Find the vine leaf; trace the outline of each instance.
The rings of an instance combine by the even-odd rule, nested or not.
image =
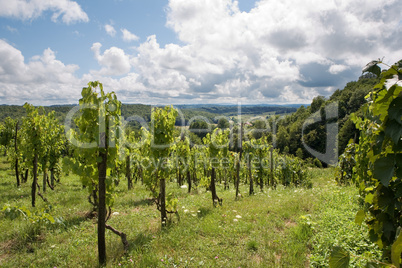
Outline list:
[[[337,246],[335,246],[332,251],[329,260],[329,267],[332,268],[348,268],[349,266],[350,259],[350,255],[348,251],[347,252],[344,248]]]
[[[374,170],[373,174],[376,179],[380,181],[383,185],[387,187],[394,173],[395,161],[395,156],[394,154],[390,154],[385,157],[380,158],[375,161],[374,166]]]
[[[359,210],[356,215],[355,218],[355,223],[359,225],[361,225],[363,221],[364,220],[366,215],[365,216],[365,211],[363,210]]]
[[[391,138],[395,144],[397,144],[401,137],[402,133],[402,125],[400,124],[395,120],[390,120],[387,124],[387,126],[385,130],[385,135]]]
[[[400,178],[401,176],[402,178],[402,154],[398,153],[400,154],[396,154],[396,164],[397,168],[396,172],[396,176]],[[402,189],[401,190],[402,192]]]
[[[373,262],[369,262],[366,264],[366,268],[380,268],[381,266],[377,263]]]
[[[398,97],[392,101],[389,107],[388,111],[388,115],[390,119],[394,119],[395,120],[400,124],[402,125],[402,97]]]
[[[402,233],[401,231],[396,240],[392,245],[391,252],[391,258],[392,262],[396,267],[400,267],[401,261],[400,256],[401,258],[402,248]]]
[[[381,63],[381,61],[379,60],[374,60],[369,63],[362,69],[362,73],[369,72],[370,72],[378,76],[381,74],[381,69],[377,64]]]

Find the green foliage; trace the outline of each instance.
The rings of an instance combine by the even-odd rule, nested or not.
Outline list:
[[[331,252],[331,254],[329,258],[329,267],[334,268],[346,268],[350,267],[350,263],[351,257],[350,252],[342,247],[336,246],[334,246]],[[397,267],[392,264],[384,263],[377,260],[372,261],[366,260],[367,261],[365,265],[366,268],[374,268],[389,267],[394,268],[399,267],[399,263]],[[400,261],[399,259],[401,255],[402,250],[402,246],[399,244],[397,248],[392,253],[394,258],[394,253],[396,260],[392,259],[394,264]],[[354,257],[360,258],[362,258],[358,256]]]
[[[402,246],[402,236],[400,232],[399,234],[395,241],[392,245],[391,250],[391,258],[392,262],[395,266],[400,267],[401,262]]]
[[[377,243],[383,250],[384,254],[383,258],[399,267],[400,263],[400,253],[397,258],[392,252],[392,248],[399,248],[399,240],[398,235],[401,224],[400,220],[402,203],[401,199],[402,185],[401,181],[402,177],[402,120],[401,98],[402,88],[400,84],[402,76],[402,61],[400,61],[381,74],[381,81],[375,86],[373,91],[368,97],[371,101],[364,110],[363,118],[353,115],[352,119],[361,133],[359,142],[356,146],[354,176],[365,204],[364,209],[364,215],[366,215],[366,222],[370,230],[370,236],[372,241]],[[378,75],[378,65],[382,61],[373,61],[367,65],[364,71],[372,71]],[[358,221],[361,221],[361,214]]]
[[[303,156],[303,150],[300,148],[298,148],[296,152],[296,156],[301,159],[305,158]]]
[[[315,167],[322,168],[323,167],[321,161],[320,161],[316,158],[314,158],[313,163],[315,166]]]
[[[176,212],[178,209],[178,199],[173,193],[169,193],[166,197],[166,210],[172,212]]]
[[[334,247],[331,253],[329,260],[329,267],[332,268],[349,268],[350,256],[349,252],[344,249],[340,247],[336,246],[337,247]]]
[[[46,148],[44,136],[46,131],[44,127],[45,123],[45,117],[43,108],[36,109],[35,107],[27,103],[24,106],[27,112],[27,117],[24,119],[22,127],[23,132],[22,134],[23,140],[22,148],[24,156],[32,162],[36,153],[40,157],[44,156],[46,152]]]
[[[354,181],[353,170],[356,164],[355,155],[355,142],[354,144],[352,140],[345,149],[344,153],[339,157],[339,161],[337,167],[336,182],[337,180],[338,184],[343,185],[354,183]]]
[[[378,76],[380,76],[381,70],[381,68],[377,65],[382,62],[380,59],[378,60],[374,60],[369,63],[363,68],[362,73],[369,72],[374,74]]]
[[[190,132],[194,134],[200,138],[201,139],[205,138],[208,133],[210,133],[211,129],[211,128],[207,122],[203,120],[195,120],[190,124],[189,128]],[[195,144],[199,144],[201,143],[197,143]]]
[[[315,97],[312,101],[310,108],[311,109],[311,113],[314,113],[318,111],[322,106],[325,102],[326,100],[324,96],[319,96]]]
[[[0,145],[4,146],[5,150],[8,151],[6,150],[10,147],[12,147],[12,142],[15,135],[15,128],[17,121],[9,117],[7,117],[4,122],[4,123],[0,125]]]
[[[276,165],[275,172],[275,176],[282,185],[290,185],[303,186],[311,189],[312,185],[310,175],[305,166],[304,161],[296,157],[290,156],[278,155],[274,160]]]
[[[221,129],[225,129],[230,127],[230,123],[229,122],[226,118],[222,117],[218,120],[217,127]]]
[[[175,122],[178,112],[171,106],[167,106],[163,109],[159,108],[155,108],[152,112],[151,121],[151,131],[152,139],[151,150],[151,154],[155,160],[159,161],[167,158],[170,154],[170,148],[174,142],[174,130]],[[164,169],[162,165],[162,170]]]
[[[97,81],[88,83],[88,87],[82,89],[82,97],[79,101],[81,115],[74,120],[78,130],[71,129],[70,136],[70,140],[74,140],[76,147],[74,151],[74,158],[64,161],[70,164],[74,173],[80,176],[82,184],[85,186],[90,194],[98,190],[98,165],[102,160],[100,156],[100,152],[105,152],[107,156],[106,200],[106,206],[112,207],[114,200],[114,180],[116,176],[116,168],[119,164],[120,142],[121,133],[120,126],[121,104],[118,100],[114,92],[104,93],[102,84]],[[108,141],[107,139],[108,147],[103,142],[101,137],[107,133]],[[94,200],[95,204],[98,201]]]
[[[359,136],[359,132],[350,118],[350,114],[360,111],[362,105],[367,102],[365,97],[379,80],[378,78],[361,76],[358,81],[349,82],[343,89],[336,90],[328,100],[321,96],[315,97],[309,107],[301,106],[296,112],[281,118],[277,117],[269,117],[268,122],[271,130],[274,134],[276,128],[276,143],[281,152],[286,152],[295,155],[300,148],[302,150],[304,159],[310,156],[304,148],[302,141],[317,152],[326,153],[326,129],[325,106],[331,103],[337,103],[338,109],[337,113],[339,117],[331,119],[331,123],[337,122],[339,131],[338,136],[338,155],[342,154],[350,139],[358,140]],[[309,125],[305,125],[303,131],[303,138],[302,133],[303,125],[309,117],[314,115],[315,112],[321,117],[321,121]]]
[[[3,208],[2,211],[5,215],[9,219],[13,220],[21,216],[26,220],[33,224],[52,223],[52,224],[56,222],[52,215],[50,215],[50,207],[46,207],[41,209],[34,212],[32,212],[24,206],[19,207],[19,206],[6,204]]]
[[[175,128],[175,120],[177,116],[177,112],[172,106],[167,106],[164,108],[155,108],[152,113],[151,129],[149,131],[144,128],[141,129],[142,137],[140,141],[138,141],[139,147],[133,150],[131,155],[136,163],[137,168],[141,169],[141,172],[144,172],[143,180],[147,187],[152,192],[154,197],[158,197],[158,187],[160,178],[169,179],[169,173],[173,164],[174,159],[170,156],[172,156],[173,149],[184,150],[183,154],[187,154],[187,148],[176,147],[174,134]],[[180,144],[185,147],[188,143],[187,139],[185,144]]]

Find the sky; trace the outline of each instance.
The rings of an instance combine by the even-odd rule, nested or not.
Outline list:
[[[79,0],[0,0],[0,104],[14,104],[21,105],[27,102],[36,105],[77,104],[82,90],[88,82],[97,80],[102,82],[106,91],[114,91],[118,99],[124,103],[165,104],[280,104],[309,103],[317,95],[329,96],[337,89],[342,89],[347,83],[358,79],[364,66],[372,60],[384,57],[384,63],[393,64],[402,58],[402,0],[237,0]]]

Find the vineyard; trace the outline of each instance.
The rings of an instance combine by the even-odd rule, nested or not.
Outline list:
[[[325,118],[335,106],[317,97],[307,111],[304,107],[280,121],[276,132],[278,117],[270,117],[263,126],[233,117],[225,122],[219,119],[216,124],[202,124],[202,116],[197,117],[198,128],[176,126],[181,112],[172,106],[153,107],[149,122],[137,116],[122,118],[122,105],[114,92],[106,93],[98,81],[89,83],[83,90],[79,105],[71,109],[61,124],[53,113],[25,103],[26,116],[18,119],[6,118],[0,129],[3,156],[0,160],[0,229],[0,265],[6,267],[94,267],[99,266],[152,267],[329,267],[400,267],[402,244],[401,225],[402,129],[401,62],[380,73],[380,61],[372,61],[364,71],[373,73],[380,78],[366,97],[367,102],[348,117],[355,128],[350,132],[345,122],[341,130],[344,139],[352,133],[358,133],[343,146],[337,167],[328,167],[325,160],[308,156],[301,144],[312,144],[322,140],[317,147],[329,148],[325,141],[326,121],[308,125],[299,123],[315,114]],[[287,128],[307,131],[305,135],[286,136],[297,132]],[[139,123],[136,128],[131,121]]]

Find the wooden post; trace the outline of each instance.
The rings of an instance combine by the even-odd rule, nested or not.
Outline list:
[[[100,134],[100,140],[99,157],[103,160],[98,163],[98,175],[99,173],[98,181],[99,193],[98,216],[98,246],[99,266],[106,266],[106,243],[105,239],[106,219],[106,185],[107,163],[107,155],[108,143],[107,145],[108,140],[105,132]]]

